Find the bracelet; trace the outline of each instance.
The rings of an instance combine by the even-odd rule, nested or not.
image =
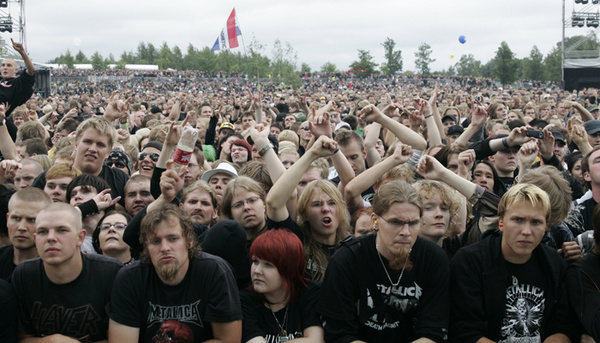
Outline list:
[[[340,151],[340,149],[338,145],[333,152],[333,154],[335,154]]]
[[[262,148],[258,153],[261,157],[265,155],[268,150],[272,148],[270,144],[268,144]]]
[[[509,143],[508,145],[507,137],[503,137],[505,138],[502,138],[502,142],[505,148],[508,149],[510,148]]]
[[[425,120],[426,119],[433,116],[433,114],[428,115],[424,116]]]

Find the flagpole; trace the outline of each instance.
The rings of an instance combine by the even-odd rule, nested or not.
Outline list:
[[[251,77],[249,65],[249,63],[245,47],[245,43],[244,41],[243,34],[240,28],[240,35],[242,39],[242,43],[244,51],[245,59],[247,64],[248,74],[249,81],[252,82]],[[240,23],[239,25],[239,20],[237,17],[237,12],[235,13],[236,19],[236,21],[238,25],[238,27],[241,27]],[[234,9],[235,11],[235,6]]]

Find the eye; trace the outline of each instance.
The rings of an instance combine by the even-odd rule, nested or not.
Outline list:
[[[43,235],[47,234],[47,230],[45,229],[40,229],[37,231],[37,235]]]

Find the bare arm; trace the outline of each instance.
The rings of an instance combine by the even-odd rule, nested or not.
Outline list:
[[[417,172],[425,178],[432,180],[440,181],[445,183],[451,187],[457,190],[468,199],[475,193],[476,185],[454,173],[445,167],[433,157],[428,155],[423,155],[418,164]]]
[[[26,72],[31,76],[33,76],[35,71],[35,66],[26,52],[22,43],[18,42],[15,42],[11,37],[11,41],[13,45],[13,47],[21,56],[26,66]]]
[[[330,138],[322,135],[309,150],[295,163],[287,170],[283,174],[275,183],[267,195],[266,201],[267,207],[267,216],[274,221],[283,221],[290,215],[284,203],[295,190],[298,183],[312,162],[318,158],[330,156],[338,145]]]
[[[131,327],[118,323],[110,318],[109,322],[108,337],[111,342],[137,342],[139,339],[139,334],[140,328]]]
[[[381,157],[375,147],[381,130],[381,124],[377,123],[373,123],[368,126],[368,130],[364,140],[364,144],[367,151],[367,162],[369,166],[374,166],[377,162],[381,160]]]
[[[18,337],[18,342],[21,343],[77,343],[81,341],[63,335],[57,334],[52,335],[43,337],[21,336]]]
[[[180,115],[181,111],[181,107],[182,99],[178,98],[176,98],[176,100],[170,112],[168,119],[170,121],[177,121]]]
[[[213,333],[214,338],[204,342],[209,343],[240,343],[242,336],[242,320],[237,320],[237,321],[221,323],[215,322],[210,322]]]
[[[574,101],[567,101],[567,103],[574,107],[580,114],[582,118],[583,121],[586,122],[590,120],[594,120],[595,119],[589,111],[582,105],[578,102]]]
[[[359,115],[365,122],[376,122],[387,128],[391,132],[402,142],[413,147],[414,149],[423,150],[428,146],[426,140],[418,134],[388,116],[390,114],[397,108],[400,106],[396,105],[390,105],[384,111],[387,115],[383,113],[373,105],[368,105],[362,109]]]
[[[571,343],[570,339],[565,335],[563,334],[557,333],[559,334],[554,334],[548,337],[544,340],[544,343]]]
[[[16,150],[16,146],[9,133],[6,125],[2,125],[0,128],[0,151],[5,158],[6,159],[19,160]],[[8,104],[0,104],[0,122],[5,121],[5,113],[8,108]]]
[[[457,139],[454,143],[454,145],[464,145],[466,146],[473,135],[478,132],[485,123],[487,118],[487,113],[483,107],[479,106],[475,106],[474,102],[472,107],[474,108],[471,119],[472,118],[471,122],[467,128]]]

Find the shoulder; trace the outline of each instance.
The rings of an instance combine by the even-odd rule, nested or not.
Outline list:
[[[204,272],[209,271],[207,270],[218,271],[231,272],[231,268],[227,262],[222,258],[218,256],[205,252],[200,252],[195,255],[192,263],[194,270],[200,269]]]
[[[97,266],[104,266],[108,267],[121,268],[123,265],[123,263],[116,259],[99,254],[82,254],[83,258],[87,261],[92,265]]]
[[[2,247],[0,247],[0,259],[2,259],[6,256],[12,256],[14,251],[14,248],[12,244]]]
[[[13,283],[19,283],[24,278],[32,279],[30,281],[39,277],[41,278],[42,273],[41,271],[43,268],[42,261],[38,256],[37,258],[25,261],[19,264],[15,269],[12,276]]]

